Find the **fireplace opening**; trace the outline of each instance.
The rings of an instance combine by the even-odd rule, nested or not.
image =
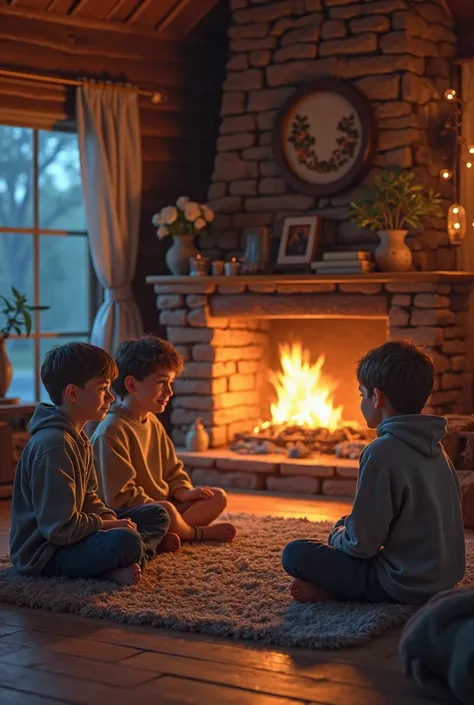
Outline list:
[[[374,436],[366,427],[360,408],[360,397],[355,372],[358,359],[367,351],[388,340],[388,321],[383,319],[360,319],[356,321],[339,318],[324,320],[285,318],[270,321],[268,332],[268,349],[266,367],[260,387],[262,419],[250,429],[236,433],[229,447],[234,451],[243,455],[250,454],[282,453],[294,458],[305,458],[315,454],[335,454],[340,457],[357,458],[363,448]]]

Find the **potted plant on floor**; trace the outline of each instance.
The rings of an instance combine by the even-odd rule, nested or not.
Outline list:
[[[12,299],[10,300],[0,294],[0,298],[3,302],[4,306],[1,312],[5,318],[5,322],[0,330],[0,404],[13,403],[17,401],[15,398],[7,398],[6,395],[12,379],[12,366],[10,361],[6,352],[6,340],[10,337],[12,330],[18,335],[30,336],[32,325],[31,312],[38,310],[47,310],[49,306],[32,306],[28,305],[26,296],[19,293],[18,290],[13,287],[11,287]]]
[[[194,238],[206,233],[209,225],[215,217],[213,210],[206,205],[192,201],[187,197],[180,197],[174,205],[167,206],[153,216],[152,223],[157,228],[157,235],[160,240],[168,236],[173,236],[173,245],[166,251],[165,260],[171,273],[175,275],[189,275],[189,259],[199,253],[194,244]]]
[[[359,204],[352,202],[350,211],[351,219],[363,228],[370,228],[378,233],[380,242],[375,251],[375,260],[381,271],[409,271],[412,265],[412,252],[405,242],[409,229],[418,230],[422,228],[422,219],[428,216],[442,218],[444,214],[441,204],[441,195],[430,189],[426,194],[423,186],[416,182],[416,174],[410,170],[400,172],[383,172],[375,177],[372,185],[367,187]]]

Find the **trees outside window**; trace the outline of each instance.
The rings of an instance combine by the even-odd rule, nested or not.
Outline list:
[[[49,310],[35,313],[31,338],[26,340],[13,336],[8,341],[7,350],[14,369],[14,377],[9,393],[25,400],[48,400],[39,378],[41,362],[46,352],[54,345],[74,340],[88,341],[97,298],[97,286],[89,255],[86,220],[82,193],[79,154],[77,135],[71,132],[42,130],[0,124],[0,294],[9,295],[12,286],[27,295],[30,304],[50,306]]]

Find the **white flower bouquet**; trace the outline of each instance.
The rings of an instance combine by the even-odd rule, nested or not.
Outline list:
[[[177,199],[176,205],[170,205],[163,208],[160,212],[155,214],[152,219],[152,224],[157,228],[157,234],[160,240],[169,235],[175,236],[190,235],[196,236],[205,233],[209,225],[215,217],[214,211],[206,205],[192,201],[187,197],[183,196]]]

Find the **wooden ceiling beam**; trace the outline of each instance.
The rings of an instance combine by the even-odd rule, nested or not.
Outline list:
[[[46,9],[48,13],[49,12],[58,13],[58,14],[62,13],[66,14],[69,10],[72,4],[73,4],[73,0],[52,0],[49,4]]]
[[[151,27],[155,27],[173,8],[179,0],[142,0],[141,5],[137,7],[133,13],[128,17],[127,22],[133,25],[139,25]]]
[[[115,6],[110,10],[105,19],[108,21],[125,22],[131,14],[140,4],[140,0],[116,0]]]
[[[96,20],[88,19],[61,14],[54,12],[47,13],[24,9],[20,11],[9,7],[3,7],[0,0],[0,24],[2,16],[9,16],[17,18],[20,22],[23,18],[47,21],[66,26],[71,28],[78,27],[94,29],[110,32],[122,33],[139,37],[140,36],[166,41],[179,42],[183,42],[184,38],[167,32],[157,36],[156,30],[136,25],[129,25],[124,23],[101,20]]]
[[[157,28],[158,32],[176,32],[182,35],[186,35],[191,32],[218,3],[221,0],[181,0],[174,9],[158,24]]]

